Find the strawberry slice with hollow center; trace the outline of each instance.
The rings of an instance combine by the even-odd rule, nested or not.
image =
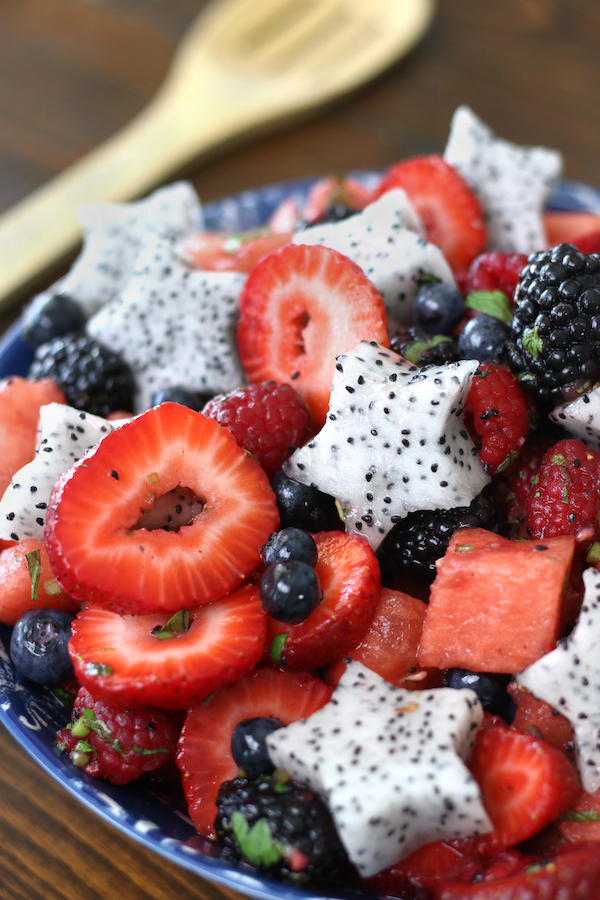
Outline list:
[[[324,246],[288,245],[266,257],[250,273],[239,299],[240,315],[237,338],[241,361],[250,382],[274,381],[291,385],[301,394],[311,413],[315,427],[320,428],[325,422],[337,356],[363,340],[374,340],[388,347],[384,304],[381,295],[359,268],[346,257]]]
[[[199,833],[208,837],[215,837],[214,822],[217,810],[215,803],[220,784],[237,777],[238,767],[231,754],[231,740],[236,724],[247,718],[274,716],[286,725],[309,716],[329,701],[333,689],[318,679],[304,673],[294,673],[277,669],[261,668],[220,691],[206,703],[195,706],[189,710],[180,736],[177,762],[182,774],[182,781],[189,807],[190,816]]]
[[[266,615],[261,606],[257,587],[246,585],[218,601],[190,611],[189,622],[174,622],[165,612],[126,617],[94,605],[82,611],[73,624],[69,649],[77,678],[94,696],[116,706],[136,708],[152,705],[167,708],[184,709],[192,703],[201,701],[214,691],[250,672],[261,658],[266,632]]]
[[[261,547],[280,523],[274,494],[262,467],[239,447],[231,432],[201,414],[175,403],[165,403],[147,412],[108,435],[94,450],[66,473],[54,488],[44,536],[51,564],[61,587],[73,596],[120,612],[139,613],[157,610],[176,610],[205,604],[225,595],[257,567]],[[203,508],[188,524],[174,531],[140,528],[141,513],[152,508],[156,499],[178,487],[190,489]]]

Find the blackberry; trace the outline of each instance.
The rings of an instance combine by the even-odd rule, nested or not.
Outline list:
[[[346,856],[327,807],[319,797],[306,787],[291,781],[283,783],[273,776],[262,776],[253,781],[239,777],[221,785],[216,802],[218,810],[215,822],[215,830],[222,845],[221,858],[240,860],[255,868],[297,883],[304,883],[317,877],[334,875],[346,866]],[[262,853],[252,852],[258,842],[246,839],[254,827],[265,832],[267,839],[261,842]],[[269,843],[267,829],[272,839]]]
[[[561,243],[550,249],[531,255],[521,275],[515,294],[512,325],[513,342],[509,349],[508,359],[512,370],[540,407],[546,408],[572,398],[587,384],[593,382],[600,366],[600,254],[584,255],[571,244]]]
[[[452,535],[457,528],[473,527],[496,531],[500,524],[496,507],[489,491],[485,490],[472,500],[470,507],[458,507],[448,510],[422,510],[411,513],[396,524],[386,537],[379,549],[378,555],[382,571],[382,581],[385,586],[393,588],[407,578],[422,584],[432,584],[436,574],[436,561],[446,553]]]
[[[458,361],[459,357],[456,340],[446,335],[430,335],[415,327],[400,330],[391,340],[390,345],[392,350],[419,367],[423,367],[427,365],[442,365],[448,362]]]
[[[27,377],[36,380],[51,378],[63,391],[70,406],[103,417],[116,410],[131,410],[133,406],[134,379],[130,367],[119,356],[89,337],[68,334],[41,345],[37,350]]]

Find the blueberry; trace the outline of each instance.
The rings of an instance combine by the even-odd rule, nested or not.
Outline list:
[[[484,710],[492,714],[499,715],[510,724],[514,716],[516,707],[512,699],[506,690],[506,686],[512,679],[512,675],[507,674],[476,672],[459,668],[452,668],[447,671],[444,680],[448,687],[456,689],[471,689],[476,693]]]
[[[306,531],[291,527],[288,527],[272,534],[262,549],[261,553],[265,566],[271,566],[279,562],[294,560],[305,563],[310,566],[314,567],[317,561],[318,553],[314,538]]]
[[[479,315],[468,322],[458,338],[458,351],[461,359],[475,359],[481,362],[488,361],[502,362],[507,351],[507,342],[510,336],[510,330],[508,325],[495,317],[484,315]]]
[[[231,753],[236,764],[244,769],[248,778],[253,779],[263,775],[267,775],[274,771],[274,767],[269,757],[266,746],[265,737],[285,725],[278,718],[272,716],[268,717],[257,717],[245,719],[238,723],[233,732],[231,742]]]
[[[151,406],[157,406],[165,402],[173,402],[190,408],[196,411],[200,411],[213,396],[201,394],[179,386],[162,388],[153,394],[151,400]]]
[[[463,318],[465,311],[465,297],[455,286],[439,282],[427,282],[420,287],[413,302],[412,311],[413,323],[425,332],[432,335],[445,334],[450,334]]]
[[[10,655],[15,668],[24,676],[37,683],[52,687],[59,686],[73,676],[73,668],[68,651],[68,644],[71,634],[71,626],[74,616],[66,611],[45,608],[27,611],[17,622],[13,631],[10,647]]]
[[[271,484],[275,493],[281,519],[281,528],[294,527],[307,530],[313,533],[321,531],[343,530],[343,526],[333,497],[318,490],[308,485],[301,484],[290,478],[282,472],[278,472],[272,479]]]
[[[264,609],[271,616],[279,621],[293,624],[302,621],[315,609],[322,597],[319,580],[314,568],[305,563],[290,560],[285,562],[280,562],[267,568],[261,579],[259,590]]]
[[[82,329],[85,323],[85,315],[81,306],[73,299],[65,294],[57,294],[52,296],[40,295],[25,312],[22,333],[22,339],[34,349],[54,339],[69,333],[75,333]]]

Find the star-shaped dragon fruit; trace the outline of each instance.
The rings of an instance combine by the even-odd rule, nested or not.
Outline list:
[[[208,394],[227,393],[243,383],[244,375],[238,359],[235,335],[239,295],[246,276],[236,272],[203,272],[188,269],[177,260],[171,242],[150,237],[148,245],[139,256],[129,285],[117,299],[103,308],[88,322],[87,330],[90,335],[123,357],[132,369],[136,383],[135,409],[138,413],[148,408],[153,394],[159,389],[176,386]]]
[[[67,294],[80,304],[88,317],[113,299],[125,288],[131,276],[136,259],[145,245],[147,235],[154,235],[170,242],[176,242],[198,231],[202,224],[202,212],[200,202],[192,185],[186,182],[177,182],[167,187],[161,188],[142,200],[127,204],[84,203],[78,207],[78,216],[84,231],[84,245],[81,253],[66,276],[52,288],[50,292]]]
[[[570,721],[573,728],[577,749],[577,762],[583,788],[591,794],[600,788],[600,572],[590,567],[583,574],[585,591],[579,618],[571,634],[552,651],[539,659],[517,676],[517,681],[538,698],[544,700],[558,710]]]
[[[454,285],[454,275],[440,249],[424,239],[422,224],[403,189],[394,189],[386,193],[359,213],[339,222],[312,226],[294,235],[293,242],[299,244],[321,244],[346,256],[358,265],[383,296],[389,321],[404,325],[411,324],[412,302],[423,278],[432,279]]]
[[[600,386],[582,394],[574,400],[556,407],[549,416],[552,421],[562,426],[568,434],[596,451],[600,452]]]
[[[542,213],[548,196],[562,169],[562,158],[559,152],[542,147],[522,147],[498,138],[467,106],[460,106],[453,115],[449,139],[444,154],[445,160],[457,170],[478,197],[487,220],[488,250],[529,254],[546,246],[546,237],[542,219]]]
[[[317,792],[327,802],[340,837],[351,860],[364,878],[392,865],[424,843],[492,831],[492,825],[482,804],[479,788],[466,766],[483,712],[475,691],[442,688],[425,691],[410,691],[395,687],[360,663],[351,662],[327,704],[308,718],[276,731],[266,738],[271,762]]]
[[[411,366],[398,355],[374,342],[363,341],[353,350],[338,358],[326,424],[311,442],[296,451],[283,466],[289,477],[334,496],[339,503],[348,530],[365,536],[375,550],[395,523],[413,511],[468,506],[489,480],[463,422],[465,399],[478,364],[476,360],[466,360],[421,370]]]

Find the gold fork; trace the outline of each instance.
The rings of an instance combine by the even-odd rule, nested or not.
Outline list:
[[[178,49],[167,77],[151,103],[124,129],[0,217],[0,309],[19,299],[70,252],[82,238],[75,207],[82,201],[123,202],[139,197],[203,155],[296,119],[367,82],[409,50],[423,34],[433,16],[434,0],[214,0],[195,20]]]

